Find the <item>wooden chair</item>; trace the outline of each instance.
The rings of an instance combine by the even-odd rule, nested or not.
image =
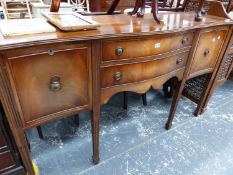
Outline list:
[[[1,0],[1,5],[3,9],[4,18],[7,19],[13,19],[30,18],[31,20],[32,16],[28,0]]]
[[[72,4],[74,6],[73,9],[78,12],[81,11],[85,11],[86,9],[86,12],[90,12],[90,7],[89,0],[68,0],[68,3]]]

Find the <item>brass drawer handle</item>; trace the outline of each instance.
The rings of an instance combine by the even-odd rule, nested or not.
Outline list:
[[[176,61],[176,64],[179,65],[180,65],[183,60],[182,58],[178,58]]]
[[[186,37],[182,38],[181,43],[183,45],[187,44],[188,40],[188,38],[184,38]]]
[[[117,81],[121,80],[122,76],[121,72],[116,72],[114,77],[115,77],[116,82]]]
[[[205,49],[204,54],[205,57],[208,56],[209,52],[210,53],[209,49]]]
[[[115,49],[115,53],[117,56],[121,56],[123,54],[124,50],[124,48],[120,46]]]
[[[55,76],[51,78],[50,83],[50,89],[53,91],[59,91],[61,88],[60,77],[56,76]]]
[[[54,53],[55,53],[53,49],[50,49],[49,48],[48,53],[50,56],[54,55]]]

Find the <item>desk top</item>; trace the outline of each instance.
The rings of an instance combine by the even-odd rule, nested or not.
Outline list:
[[[82,40],[91,40],[95,39],[116,37],[135,36],[139,36],[155,34],[173,33],[178,32],[186,31],[191,29],[202,28],[227,24],[233,24],[233,21],[229,19],[214,16],[206,15],[201,22],[194,21],[195,13],[179,12],[167,12],[165,13],[160,13],[159,16],[164,22],[164,26],[157,24],[154,20],[152,14],[145,14],[144,18],[140,18],[123,14],[113,15],[107,15],[93,16],[87,17],[102,25],[96,30],[83,31],[71,32],[63,32],[57,28],[56,32],[27,35],[11,37],[4,37],[0,35],[0,50],[20,47],[34,45],[67,41]]]

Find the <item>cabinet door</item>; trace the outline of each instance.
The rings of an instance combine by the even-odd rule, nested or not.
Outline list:
[[[33,48],[27,48],[12,52],[6,53],[5,55],[12,84],[14,91],[14,95],[18,104],[25,127],[29,127],[35,124],[40,124],[44,122],[55,118],[74,113],[84,108],[88,108],[90,106],[89,99],[91,91],[88,89],[92,86],[89,85],[90,79],[89,73],[90,57],[90,51],[88,45],[68,44],[64,43],[61,45],[46,46]]]
[[[228,27],[214,27],[216,28],[207,29],[202,31],[195,54],[190,73],[191,77],[206,73],[212,72],[215,66],[216,62],[218,58],[223,44],[228,30]]]

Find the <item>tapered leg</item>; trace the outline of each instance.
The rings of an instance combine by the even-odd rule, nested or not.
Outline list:
[[[26,135],[25,134],[25,138],[28,146],[29,151],[31,148],[31,146]]]
[[[124,100],[123,101],[123,107],[126,111],[128,107],[128,95],[126,91],[124,93],[123,91],[123,96]]]
[[[76,114],[74,117],[76,126],[79,127],[80,122],[79,121],[79,114]]]
[[[197,107],[193,114],[194,116],[198,116],[203,114],[205,111],[207,107],[209,101],[214,91],[215,87],[213,87],[205,98],[202,98],[198,104],[197,103]],[[206,95],[206,92],[204,92],[203,97],[205,93]]]
[[[143,105],[146,106],[147,106],[147,97],[145,92],[144,94],[142,94]]]
[[[43,135],[41,126],[37,126],[37,128],[38,134],[40,139],[43,139]]]
[[[91,120],[92,130],[92,134],[93,150],[93,162],[94,164],[98,164],[100,160],[99,155],[99,127],[100,111],[100,106],[99,109],[93,110],[92,113]]]
[[[170,79],[170,80],[166,82],[163,86],[164,97],[165,96],[167,98],[171,98],[172,97],[174,93],[175,85],[176,80],[174,79]]]
[[[179,100],[181,96],[184,85],[185,84],[181,82],[183,81],[178,81],[180,82],[176,83],[176,90],[174,94],[173,101],[172,99],[172,104],[170,110],[170,111],[167,122],[165,126],[165,127],[168,131],[172,126],[172,122],[174,118],[175,113]]]

